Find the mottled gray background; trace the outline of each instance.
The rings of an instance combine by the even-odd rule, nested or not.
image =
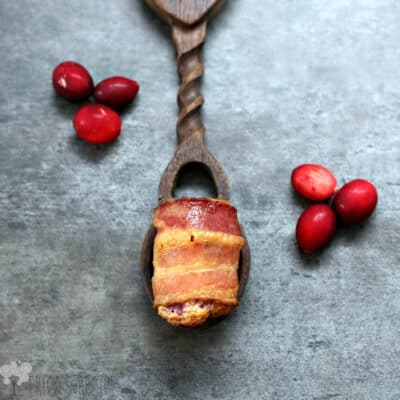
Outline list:
[[[207,129],[207,145],[230,175],[233,201],[246,228],[253,255],[251,277],[240,307],[224,322],[207,330],[184,330],[171,328],[152,311],[139,275],[139,251],[156,202],[158,181],[175,148],[176,95],[178,83],[174,53],[169,30],[138,0],[93,1],[32,0],[0,1],[0,211],[0,365],[19,359],[32,363],[31,385],[16,386],[18,398],[103,399],[400,399],[400,256],[399,252],[400,142],[400,3],[395,0],[231,0],[209,28],[204,55],[207,71],[202,85],[206,101],[203,114]],[[350,229],[340,228],[331,246],[317,256],[305,257],[297,250],[294,238],[295,222],[306,204],[292,193],[289,184],[291,169],[302,162],[320,162],[333,169],[340,183],[358,176],[372,180],[381,194],[377,211],[368,222]],[[106,147],[93,147],[75,139],[71,119],[78,107],[54,96],[50,81],[53,67],[65,59],[78,60],[90,70],[96,82],[116,73],[139,80],[142,89],[133,106],[123,113],[123,132],[116,144]],[[88,389],[79,384],[79,377],[105,379],[104,390],[96,382]],[[0,383],[0,399],[12,399],[12,387]],[[190,176],[186,176],[179,193],[190,193]],[[200,178],[200,187],[207,193],[207,186]]]

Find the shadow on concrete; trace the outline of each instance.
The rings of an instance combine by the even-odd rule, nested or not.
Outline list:
[[[68,138],[68,142],[70,149],[75,153],[83,160],[92,163],[96,164],[100,162],[104,159],[109,155],[116,151],[116,149],[120,146],[120,142],[118,138],[112,142],[108,144],[100,145],[95,145],[85,142],[77,137],[76,135],[72,135]]]

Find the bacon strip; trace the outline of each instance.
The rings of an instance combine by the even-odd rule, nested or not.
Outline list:
[[[197,198],[193,199],[189,198],[183,198],[179,199],[167,199],[162,202],[155,211],[154,218],[154,226],[158,229],[174,229],[178,228],[187,229],[191,228],[223,232],[240,236],[241,235],[240,226],[237,217],[237,211],[228,201],[221,200]]]
[[[233,268],[216,268],[218,269],[193,271],[161,277],[153,278],[153,290],[156,306],[183,302],[195,299],[208,300],[218,300],[226,304],[236,305],[238,303],[236,298],[238,287],[237,273]]]
[[[156,269],[172,268],[178,266],[190,267],[195,266],[215,268],[221,265],[229,265],[236,266],[239,258],[241,248],[244,241],[242,237],[219,232],[212,232],[197,230],[170,229],[158,233],[155,240],[154,249],[154,258],[153,262]]]

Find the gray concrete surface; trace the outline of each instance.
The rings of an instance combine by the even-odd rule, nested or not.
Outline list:
[[[400,256],[399,252],[400,144],[400,3],[394,0],[264,0],[231,0],[209,28],[204,55],[207,70],[202,87],[206,100],[203,114],[207,129],[207,144],[231,177],[233,202],[246,229],[253,253],[251,277],[240,308],[230,318],[208,330],[180,330],[167,326],[151,309],[139,275],[139,252],[156,201],[158,181],[174,150],[177,81],[174,52],[168,29],[138,0],[93,1],[6,0],[0,1],[0,136],[0,366],[18,360],[29,362],[33,369],[30,382],[15,387],[16,398],[27,399],[363,399],[400,400]],[[302,162],[320,162],[334,170],[340,183],[360,176],[372,180],[381,194],[376,214],[366,223],[350,229],[340,228],[332,244],[320,254],[306,257],[297,250],[294,238],[295,221],[306,204],[293,194],[289,185],[291,169]],[[141,82],[141,92],[134,105],[123,113],[123,133],[117,143],[105,148],[86,145],[74,137],[71,119],[77,107],[54,96],[50,82],[53,67],[67,58],[86,64],[96,81],[115,74],[127,75]],[[12,386],[0,383],[0,400],[13,398]],[[190,174],[178,193],[190,193]],[[200,178],[200,186],[207,194],[207,187]]]

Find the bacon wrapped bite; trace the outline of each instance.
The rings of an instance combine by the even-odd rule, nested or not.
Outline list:
[[[209,317],[216,317],[228,314],[239,303],[237,299],[238,289],[238,267],[241,248],[244,243],[235,208],[227,201],[222,200],[198,198],[182,198],[180,199],[168,199],[161,202],[154,212],[153,224],[157,231],[154,243],[154,256],[153,260],[154,272],[152,283],[154,298],[154,305],[158,310],[159,315],[173,325],[199,326]]]

